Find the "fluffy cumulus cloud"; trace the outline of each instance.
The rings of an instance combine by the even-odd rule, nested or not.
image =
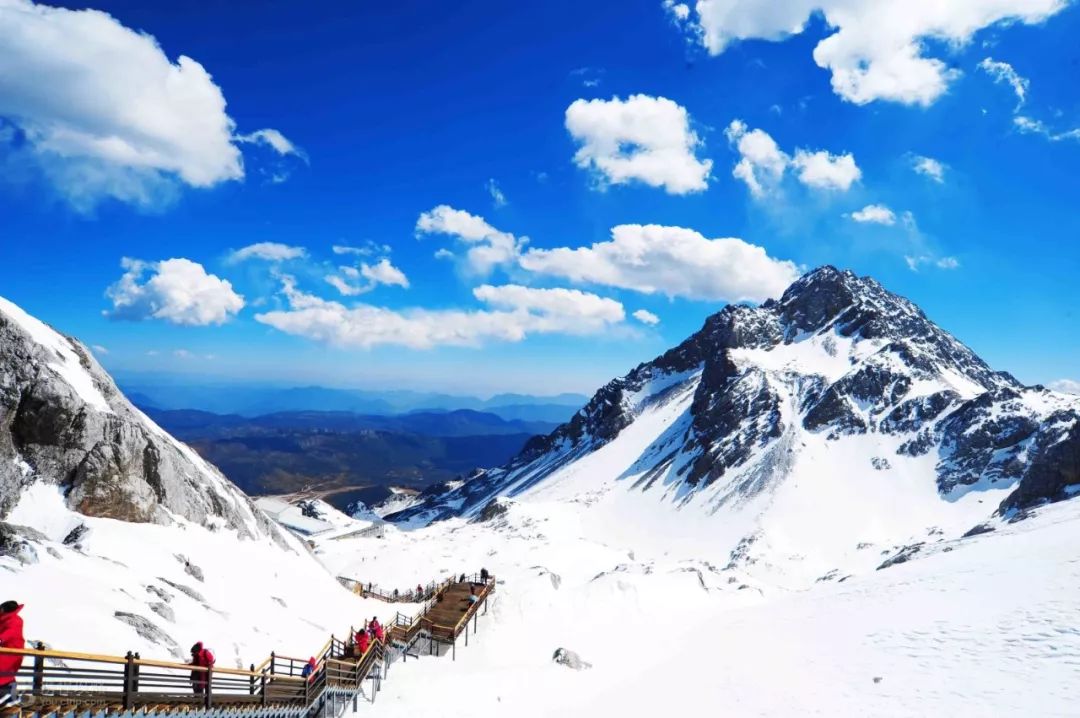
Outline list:
[[[556,333],[567,334],[588,334],[601,332],[626,319],[620,302],[572,289],[538,289],[514,285],[493,286],[483,285],[474,289],[474,296],[487,308],[472,310],[432,310],[416,308],[401,311],[365,304],[348,307],[338,302],[325,300],[299,290],[293,278],[285,276],[283,291],[290,308],[256,315],[256,320],[290,334],[343,347],[368,348],[383,345],[394,345],[425,350],[437,346],[478,346],[487,341],[518,342],[532,334]]]
[[[88,211],[106,197],[150,208],[174,195],[178,186],[205,187],[244,177],[244,165],[223,94],[202,64],[182,55],[172,62],[152,36],[128,28],[106,13],[94,10],[71,10],[35,4],[29,0],[0,0],[0,115],[18,129],[19,141],[5,143],[0,152],[17,153],[21,161],[32,162],[75,208]],[[267,129],[248,136],[277,148],[292,147],[279,132]]]
[[[647,310],[640,309],[633,312],[632,316],[640,322],[647,325],[652,326],[658,325],[661,320],[657,315]]]
[[[124,257],[121,264],[125,271],[121,278],[106,290],[106,295],[112,302],[114,308],[104,313],[111,318],[127,320],[161,319],[179,325],[199,326],[224,323],[244,307],[244,298],[234,291],[230,282],[207,272],[202,265],[185,258],[175,258],[157,262],[148,262]]]
[[[272,242],[262,242],[253,244],[231,252],[228,257],[229,263],[237,263],[252,259],[257,259],[272,262],[277,262],[302,258],[307,255],[306,250],[301,247]]]
[[[870,204],[857,211],[851,213],[851,219],[860,223],[873,223],[892,226],[896,223],[896,215],[891,209],[884,205],[880,204]]]
[[[721,53],[736,41],[751,39],[782,40],[802,32],[813,14],[822,13],[829,34],[817,44],[812,55],[818,66],[831,72],[832,89],[841,97],[858,105],[881,100],[926,106],[935,101],[961,73],[935,54],[943,54],[939,40],[955,46],[968,42],[978,30],[1003,22],[1040,23],[1068,6],[1068,0],[885,0],[779,0],[773,3],[756,0],[697,0],[689,17],[679,24],[689,31],[691,40],[704,46],[713,56]],[[665,2],[671,13],[674,6]]]
[[[707,188],[712,160],[697,158],[696,153],[701,143],[696,133],[691,129],[689,116],[686,109],[669,99],[639,94],[624,100],[617,97],[611,99],[577,100],[568,107],[565,114],[566,129],[580,146],[574,156],[574,162],[578,167],[592,171],[600,186],[638,182],[678,195],[702,191]]]
[[[398,268],[393,265],[389,259],[384,257],[374,264],[363,262],[357,267],[347,266],[339,267],[338,273],[326,276],[326,281],[333,286],[344,296],[355,296],[369,292],[380,285],[397,286],[404,288],[409,288],[409,282],[405,274]]]
[[[732,146],[739,153],[739,159],[732,171],[733,176],[745,183],[755,197],[762,198],[777,188],[789,168],[793,170],[798,181],[807,186],[817,189],[845,191],[861,178],[861,171],[851,153],[835,154],[822,150],[796,149],[794,157],[784,152],[769,134],[759,129],[750,129],[743,121],[736,119],[725,130],[725,134]]]
[[[760,129],[749,129],[745,123],[740,120],[734,120],[725,130],[726,136],[741,156],[733,170],[733,176],[747,184],[753,194],[760,197],[766,194],[769,189],[778,185],[786,170],[791,158],[782,151],[772,137]]]
[[[938,183],[943,183],[946,166],[938,160],[929,157],[918,155],[912,156],[912,167],[915,172],[925,176]]]
[[[1025,102],[1030,80],[1019,75],[1013,67],[1007,62],[996,61],[987,56],[978,64],[979,68],[991,76],[996,83],[1006,83],[1010,85],[1017,98],[1017,111]]]
[[[759,301],[778,295],[800,275],[794,263],[771,258],[763,248],[736,238],[708,239],[694,230],[677,227],[654,225],[621,225],[612,229],[612,240],[578,248],[531,249],[521,257],[520,266],[532,272],[565,278],[574,281],[632,290],[644,293],[713,301]]]
[[[480,275],[487,275],[496,267],[514,263],[527,240],[496,229],[481,217],[444,205],[440,205],[420,215],[416,225],[416,235],[443,235],[452,236],[468,247],[465,254],[465,264],[469,272]]]
[[[834,155],[825,151],[809,151],[798,149],[791,164],[797,172],[800,182],[811,187],[847,191],[861,176],[861,171],[857,166],[851,154]]]
[[[1052,382],[1049,386],[1050,389],[1064,393],[1080,395],[1080,381],[1065,379]]]

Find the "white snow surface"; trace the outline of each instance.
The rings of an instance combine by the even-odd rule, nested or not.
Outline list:
[[[29,334],[34,341],[55,353],[56,359],[47,365],[74,390],[82,400],[95,410],[105,413],[112,413],[110,406],[95,384],[90,374],[82,365],[79,357],[71,345],[71,341],[5,298],[0,297],[0,310],[20,327]]]
[[[32,545],[38,561],[25,566],[8,557],[0,557],[4,599],[23,601],[27,638],[60,650],[124,655],[129,649],[149,658],[186,659],[190,645],[202,640],[215,651],[219,664],[238,668],[261,662],[272,652],[306,658],[334,634],[340,635],[374,615],[390,620],[397,609],[382,602],[358,598],[340,584],[299,539],[289,538],[287,551],[267,538],[243,539],[228,529],[211,530],[180,519],[173,525],[139,524],[85,517],[66,508],[58,486],[40,483],[28,487],[6,521],[38,529],[50,542]],[[146,618],[167,637],[156,640],[145,638],[113,615],[122,611]],[[62,544],[64,537],[82,523],[90,530],[75,547]],[[185,560],[202,571],[202,581],[185,571]],[[164,604],[172,619],[153,611],[151,604]],[[197,594],[195,598],[161,579],[189,588]],[[166,593],[169,602],[147,590],[149,586]],[[339,514],[334,520],[349,520]]]
[[[509,514],[484,524],[455,519],[414,531],[390,531],[381,539],[356,538],[319,544],[320,556],[339,572],[363,572],[382,584],[407,583],[430,573],[487,568],[497,575],[498,587],[467,648],[459,644],[456,659],[423,657],[394,667],[374,708],[383,717],[510,715],[517,716],[647,716],[683,714],[729,716],[1076,716],[1074,689],[1080,679],[1080,559],[1080,500],[1049,506],[1019,524],[999,524],[995,532],[965,539],[935,539],[909,562],[795,590],[748,578],[740,569],[723,568],[725,557],[682,512],[652,510],[649,524],[637,523],[646,514],[627,513],[620,533],[597,523],[594,506],[536,495],[510,504]],[[577,673],[550,661],[558,646],[577,652],[594,667]],[[878,562],[885,557],[877,547],[865,550]]]

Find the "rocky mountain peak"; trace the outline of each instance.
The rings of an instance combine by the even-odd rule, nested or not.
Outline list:
[[[84,515],[144,523],[172,524],[178,517],[211,528],[229,527],[248,537],[280,537],[269,521],[235,486],[188,447],[174,439],[131,404],[85,346],[73,338],[62,335],[7,300],[0,298],[0,521],[14,508],[26,487],[41,483],[57,485],[70,509]]]
[[[572,420],[548,436],[535,438],[515,461],[409,510],[414,516],[440,505],[442,512],[468,513],[505,491],[514,496],[615,441],[642,417],[674,401],[685,402],[674,423],[625,471],[636,487],[663,486],[688,500],[709,487],[713,502],[741,502],[774,489],[801,464],[801,454],[817,450],[822,457],[838,446],[837,456],[866,455],[865,466],[842,463],[821,470],[859,475],[864,471],[898,472],[898,480],[927,471],[926,485],[936,485],[944,501],[953,501],[971,491],[1012,491],[1002,510],[1072,495],[1080,481],[1074,467],[1061,472],[1047,467],[1053,456],[1068,454],[1080,441],[1080,401],[1037,388],[1026,388],[1008,374],[994,371],[970,349],[934,323],[912,302],[887,290],[875,280],[827,265],[804,275],[776,299],[757,306],[731,305],[706,319],[702,329],[671,350],[605,385]]]

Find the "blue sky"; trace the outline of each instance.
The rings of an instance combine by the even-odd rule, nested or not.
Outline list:
[[[1080,147],[1080,97],[1076,85],[1080,8],[1055,0],[975,1],[969,17],[927,10],[925,20],[896,23],[883,3],[815,2],[791,16],[735,0],[730,13],[651,0],[589,3],[353,3],[93,3],[96,14],[59,12],[21,0],[1,0],[0,10],[0,294],[91,346],[110,370],[346,386],[434,389],[466,393],[587,391],[678,343],[727,302],[775,296],[795,273],[827,262],[869,275],[909,298],[994,365],[1030,383],[1080,379],[1080,213],[1076,212]]]

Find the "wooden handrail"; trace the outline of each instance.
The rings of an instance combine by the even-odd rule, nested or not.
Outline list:
[[[122,695],[126,707],[130,700],[141,701],[152,700],[156,694],[151,690],[138,691],[138,686],[130,681],[128,667],[118,671],[119,666],[135,666],[177,671],[178,675],[147,671],[147,688],[159,680],[159,685],[179,688],[191,673],[209,675],[201,680],[209,687],[205,694],[206,707],[211,706],[211,694],[222,696],[221,700],[246,700],[249,689],[253,702],[259,700],[265,704],[273,683],[282,687],[271,695],[271,703],[312,706],[323,697],[330,686],[353,685],[358,688],[380,659],[384,660],[392,637],[409,641],[425,627],[430,631],[450,631],[449,638],[433,637],[434,641],[455,643],[463,625],[475,615],[494,589],[494,576],[485,582],[476,602],[469,605],[453,627],[437,624],[425,617],[437,601],[437,596],[458,581],[453,577],[434,584],[431,598],[424,602],[420,612],[410,619],[399,614],[387,629],[387,640],[372,641],[365,652],[352,661],[333,655],[352,643],[351,631],[347,641],[331,637],[317,653],[316,677],[278,674],[274,670],[277,661],[286,661],[307,664],[307,659],[273,654],[252,670],[198,666],[187,663],[119,656],[27,648],[18,649],[0,647],[0,655],[16,655],[37,658],[32,669],[24,667],[19,674],[22,681],[32,672],[36,695],[40,688],[41,675],[45,676],[46,694],[61,700],[66,695],[85,695],[85,689],[73,693],[73,686],[80,685],[104,691],[103,695]],[[62,665],[42,668],[44,659],[75,661],[108,664],[117,668],[68,668]],[[182,707],[202,703],[201,693],[177,706]],[[81,673],[93,682],[79,684],[71,683],[72,677]],[[469,582],[479,583],[476,576],[471,576]],[[173,694],[175,690],[166,690],[163,694]],[[220,683],[213,678],[221,676]]]

